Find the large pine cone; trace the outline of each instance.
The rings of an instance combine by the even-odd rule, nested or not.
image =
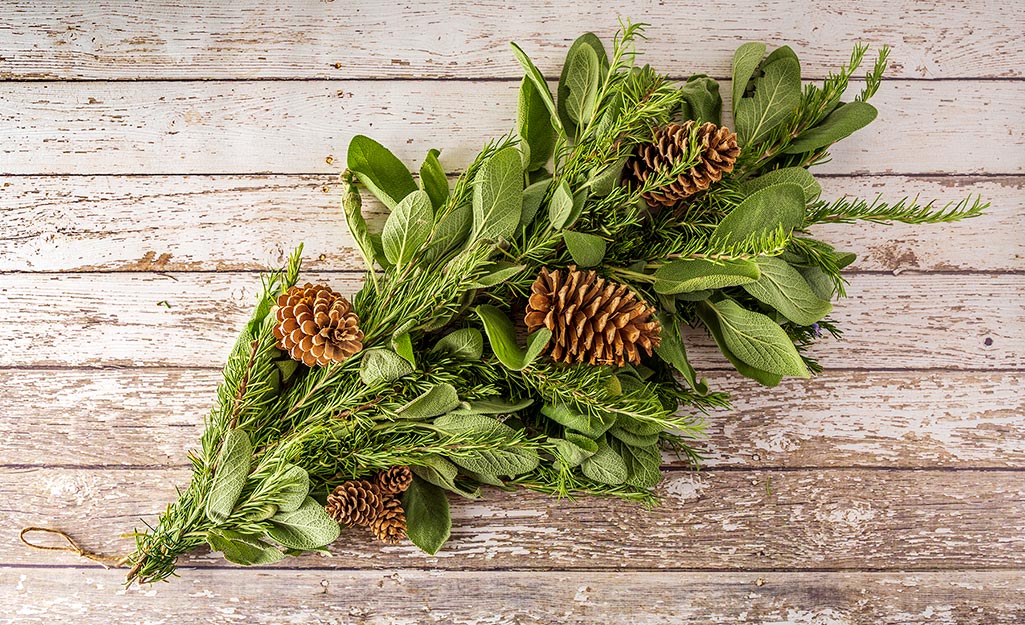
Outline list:
[[[347,527],[369,527],[381,515],[383,508],[383,499],[375,484],[369,481],[360,479],[347,481],[337,486],[327,498],[326,510],[333,520]]]
[[[413,481],[413,474],[408,466],[395,466],[380,472],[375,476],[375,483],[378,489],[382,494],[389,495],[397,495],[407,490]]]
[[[276,314],[277,325],[273,329],[274,336],[278,339],[280,349],[287,351],[292,359],[302,362],[308,366],[323,366],[331,362],[341,362],[362,349],[363,334],[358,325],[359,319],[348,300],[326,286],[307,283],[303,287],[293,286],[278,298]]]
[[[553,332],[547,348],[553,361],[569,363],[586,361],[593,365],[611,365],[622,366],[626,363],[639,364],[641,358],[638,345],[650,356],[660,342],[660,324],[653,316],[654,310],[625,285],[598,277],[594,271],[582,272],[571,266],[567,271],[558,270],[549,272],[545,267],[533,284],[525,316],[528,333],[545,326]]]
[[[371,530],[378,539],[389,544],[394,544],[407,537],[407,520],[400,500],[395,497],[390,497],[384,501],[382,512],[371,524]]]
[[[643,194],[643,198],[652,206],[672,206],[682,199],[708,188],[712,183],[720,181],[724,173],[731,172],[740,151],[735,134],[725,127],[719,127],[708,121],[697,128],[698,148],[701,152],[698,164],[684,172],[674,182]],[[641,144],[626,165],[624,179],[638,187],[656,172],[669,172],[677,162],[690,156],[690,135],[696,122],[692,120],[681,124],[671,123],[655,130],[652,143]]]

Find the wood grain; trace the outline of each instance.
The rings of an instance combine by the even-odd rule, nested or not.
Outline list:
[[[161,1],[131,7],[115,0],[76,2],[72,11],[57,3],[18,0],[6,3],[4,24],[0,28],[0,77],[17,79],[262,78],[436,78],[520,77],[520,70],[508,48],[508,41],[518,41],[548,75],[557,75],[569,43],[585,30],[593,30],[608,42],[617,27],[616,16],[649,22],[649,40],[641,43],[645,62],[680,77],[697,71],[725,78],[734,49],[743,41],[762,40],[774,45],[791,44],[799,54],[805,76],[821,77],[847,60],[852,45],[857,41],[894,46],[892,76],[931,78],[1021,76],[1025,58],[1017,37],[1025,24],[1025,13],[1019,3],[990,0],[953,5],[935,0],[924,2],[873,0],[855,3],[839,1],[794,3],[781,0],[753,3],[715,2],[693,3],[618,0],[557,7],[546,1],[455,3],[427,0],[410,5],[361,2],[233,2],[230,9],[215,0]]]
[[[878,470],[831,469],[827,470],[757,470],[672,472],[658,488],[664,503],[648,512],[638,504],[595,498],[562,501],[527,492],[487,492],[479,501],[452,500],[453,539],[433,558],[410,544],[385,546],[359,530],[347,531],[331,548],[334,560],[314,554],[288,560],[293,567],[387,568],[398,567],[448,570],[567,569],[833,570],[902,570],[1019,569],[1025,567],[1025,482],[1020,471]],[[175,496],[174,484],[184,486],[189,474],[186,469],[134,470],[37,468],[0,470],[0,564],[69,564],[68,553],[30,551],[17,541],[18,529],[31,524],[59,527],[79,539],[83,547],[110,555],[129,550],[132,541],[117,537],[151,519]],[[181,561],[184,566],[224,565],[220,555],[202,552]]]
[[[260,283],[256,274],[217,273],[170,274],[148,273],[26,274],[0,274],[0,332],[9,338],[8,349],[0,353],[0,367],[58,366],[187,366],[221,367],[249,313]],[[823,339],[810,352],[827,367],[877,369],[938,368],[961,369],[1025,369],[1025,309],[1020,305],[1025,293],[1025,274],[958,273],[954,274],[863,274],[854,276],[847,295],[830,316],[845,330],[845,343]],[[687,335],[689,354],[698,368],[722,368],[723,358],[706,337],[695,331]],[[345,294],[358,289],[363,275],[351,273],[308,274],[303,279],[326,282]]]
[[[310,176],[9,176],[0,185],[4,206],[4,218],[0,223],[0,271],[210,271],[257,270],[281,263],[291,248],[305,242],[308,270],[357,270],[363,266],[337,204],[342,191],[334,175]],[[892,200],[907,196],[938,200],[939,204],[978,194],[994,203],[985,216],[967,223],[944,226],[881,226],[869,224],[815,227],[814,233],[842,249],[856,252],[860,258],[851,270],[886,271],[1019,271],[1025,269],[1025,188],[1025,177],[916,177],[894,176],[858,177],[821,177],[826,199],[847,195],[872,199],[879,195]],[[372,224],[382,226],[385,212],[368,193],[364,206]],[[950,237],[957,237],[957,245],[950,245]]]
[[[350,138],[357,133],[371,134],[408,163],[418,163],[430,147],[442,149],[447,165],[459,167],[469,162],[486,139],[507,133],[513,126],[519,84],[514,81],[321,81],[313,82],[263,81],[255,82],[152,82],[12,83],[5,85],[5,105],[0,110],[1,174],[171,174],[338,173]],[[897,80],[886,83],[873,101],[881,113],[875,123],[836,146],[832,161],[819,169],[826,174],[880,173],[1025,174],[1025,113],[1019,103],[1025,96],[1025,81],[954,82]],[[729,94],[729,83],[722,84],[722,93]],[[471,115],[466,109],[469,101],[475,105]]]
[[[106,619],[110,622],[125,623],[174,615],[176,620],[221,625],[241,622],[259,625],[286,623],[409,625],[427,622],[443,625],[483,625],[492,623],[591,625],[597,622],[688,625],[751,623],[791,625],[1019,625],[1025,617],[1022,601],[1025,579],[1019,572],[967,571],[952,573],[803,573],[781,572],[739,573],[675,572],[541,572],[495,571],[483,576],[474,572],[373,571],[268,569],[260,571],[191,569],[171,584],[119,590],[123,571],[82,568],[44,569],[13,567],[0,569],[0,608],[12,625]]]
[[[943,467],[972,468],[1025,468],[1025,400],[1020,391],[1025,382],[1025,374],[1017,372],[953,372],[935,371],[901,372],[829,371],[811,381],[791,380],[769,390],[732,372],[708,371],[709,383],[734,395],[734,409],[709,416],[705,468]],[[186,452],[198,445],[204,415],[213,401],[221,373],[210,369],[146,369],[94,370],[0,370],[0,385],[7,390],[5,418],[0,424],[0,462],[7,466],[92,467],[187,467]],[[667,453],[666,466],[683,467],[686,463]],[[117,441],[114,445],[96,444],[103,440]]]

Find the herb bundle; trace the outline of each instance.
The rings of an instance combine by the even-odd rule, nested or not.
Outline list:
[[[342,210],[367,267],[364,286],[349,300],[326,285],[299,284],[301,247],[284,269],[266,276],[256,308],[230,355],[199,449],[191,453],[193,479],[148,531],[137,533],[128,581],[151,582],[172,576],[178,556],[205,544],[236,564],[268,564],[302,552],[324,550],[344,530],[363,528],[386,543],[407,538],[427,553],[437,553],[450,534],[448,492],[474,499],[483,487],[531,489],[556,496],[613,496],[654,505],[663,450],[675,450],[698,463],[705,414],[728,405],[728,395],[710,390],[688,361],[681,328],[703,328],[739,372],[769,386],[787,376],[808,377],[821,369],[806,351],[824,332],[840,336],[829,317],[833,299],[844,296],[843,270],[855,257],[809,235],[809,228],[820,223],[881,222],[938,223],[976,216],[986,207],[976,198],[940,207],[915,201],[823,200],[809,168],[826,160],[830,146],[873,121],[877,110],[869,103],[887,66],[885,47],[851,102],[841,101],[867,50],[857,45],[849,62],[820,85],[802,85],[800,64],[792,49],[748,42],[737,49],[732,66],[732,126],[724,123],[718,83],[700,73],[679,84],[636,60],[642,26],[624,23],[610,51],[590,32],[571,45],[554,96],[541,73],[515,43],[512,49],[524,70],[514,131],[488,143],[451,186],[433,149],[420,166],[418,180],[387,148],[361,135],[349,144]],[[371,229],[363,217],[361,189],[373,195],[391,211],[382,229]]]

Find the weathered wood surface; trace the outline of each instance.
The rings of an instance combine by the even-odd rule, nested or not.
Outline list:
[[[428,556],[409,543],[391,546],[372,540],[362,531],[351,530],[330,547],[333,559],[314,554],[287,561],[284,567],[427,568],[468,570],[529,569],[585,569],[820,570],[936,570],[1025,568],[1025,484],[1019,471],[805,469],[712,471],[671,471],[658,488],[664,503],[648,511],[638,504],[594,498],[562,501],[527,492],[504,493],[488,489],[480,500],[452,500],[453,538],[437,556]],[[0,562],[23,564],[68,564],[68,553],[28,551],[16,541],[19,528],[45,521],[81,538],[83,547],[105,553],[121,553],[134,543],[119,536],[153,517],[188,479],[187,469],[130,469],[13,468],[0,470],[0,498],[8,503],[0,511]],[[224,565],[219,555],[201,551],[181,559],[185,566]]]
[[[8,349],[0,353],[0,366],[221,366],[241,327],[248,318],[260,284],[257,274],[207,273],[168,274],[139,272],[131,273],[0,274],[0,333],[8,337]],[[906,274],[896,276],[885,274],[856,274],[847,288],[848,298],[839,302],[831,316],[845,331],[845,341],[822,340],[809,351],[827,367],[908,369],[913,368],[986,369],[1022,368],[1025,363],[1025,320],[1025,274],[954,273],[934,274]],[[696,331],[688,334],[688,351],[697,367],[721,367],[725,360],[707,337]],[[309,281],[322,280],[343,293],[354,291],[362,281],[361,273],[307,273]]]
[[[733,393],[734,409],[709,415],[705,467],[714,468],[882,467],[887,468],[1025,468],[1024,376],[1021,372],[877,371],[828,371],[811,381],[791,380],[768,390],[732,372],[705,371],[712,386]],[[221,372],[213,369],[176,369],[133,368],[92,370],[0,369],[0,387],[7,389],[5,419],[0,422],[0,466],[127,468],[131,467],[187,467],[186,451],[198,445],[204,414],[212,403]],[[686,463],[667,453],[666,466],[684,467]],[[99,445],[100,439],[117,441],[117,445]]]
[[[644,61],[680,77],[697,71],[727,77],[731,55],[740,42],[755,40],[792,45],[800,56],[805,76],[821,77],[847,59],[853,42],[863,41],[894,46],[893,76],[914,78],[1021,77],[1025,59],[1019,37],[1025,13],[1020,3],[991,0],[955,4],[939,1],[790,2],[782,0],[752,3],[628,1],[558,5],[543,1],[454,3],[436,0],[407,4],[294,1],[268,3],[248,0],[226,6],[217,0],[161,1],[135,6],[112,0],[65,3],[19,0],[5,3],[0,35],[0,77],[23,79],[256,78],[520,78],[521,72],[507,46],[510,40],[519,42],[544,72],[557,74],[569,43],[587,28],[608,40],[615,33],[617,16],[650,23]]]
[[[260,270],[283,263],[289,250],[303,242],[307,251],[306,270],[361,269],[362,263],[338,207],[341,186],[334,175],[308,176],[7,176],[0,184],[5,214],[0,223],[0,271],[78,272],[87,271],[211,271]],[[1021,271],[1025,264],[1025,177],[972,177],[843,176],[821,178],[824,199],[847,195],[871,200],[881,193],[885,198],[918,197],[924,202],[935,198],[940,205],[976,194],[996,201],[986,215],[968,223],[926,227],[863,224],[815,227],[816,235],[860,256],[852,271]],[[381,226],[386,213],[368,194],[364,204],[372,224]],[[282,217],[287,215],[288,229],[282,228]]]
[[[150,622],[202,622],[210,625],[304,623],[380,625],[490,625],[498,622],[525,625],[624,623],[635,625],[696,625],[750,623],[809,625],[1019,625],[1025,618],[1025,576],[1015,572],[972,571],[935,573],[760,572],[740,573],[690,572],[541,572],[497,571],[483,575],[473,572],[306,570],[268,569],[230,576],[223,570],[189,569],[186,578],[170,584],[121,591],[119,572],[98,569],[9,567],[0,570],[0,589],[20,606],[4,620],[13,625],[27,625],[42,622],[77,622],[101,616],[113,623]]]
[[[0,174],[124,174],[337,173],[351,136],[368,132],[409,163],[418,162],[430,148],[441,148],[449,165],[459,167],[470,161],[485,140],[505,134],[513,127],[519,83],[512,81],[398,81],[232,82],[108,82],[6,83],[4,108],[0,108]],[[886,83],[872,100],[880,112],[876,122],[841,143],[832,152],[834,160],[817,169],[823,173],[880,173],[1025,174],[1025,132],[1021,123],[1025,81],[954,82],[893,80]],[[729,94],[729,82],[721,86],[722,94]],[[467,102],[476,108],[468,115]]]

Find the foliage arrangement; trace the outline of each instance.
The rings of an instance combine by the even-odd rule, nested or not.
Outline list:
[[[855,257],[811,236],[808,228],[821,223],[879,222],[938,223],[976,216],[986,207],[976,199],[940,207],[911,200],[820,199],[820,186],[807,169],[826,160],[831,146],[874,120],[877,111],[870,103],[887,65],[884,47],[852,101],[841,101],[867,50],[857,45],[848,64],[819,84],[802,86],[800,64],[792,49],[748,42],[737,49],[732,66],[732,127],[724,123],[718,83],[696,74],[680,85],[635,59],[642,26],[624,23],[609,52],[594,34],[584,34],[569,49],[555,95],[523,50],[512,48],[523,69],[515,130],[487,144],[451,186],[435,149],[426,154],[417,179],[387,148],[361,135],[350,142],[341,208],[368,269],[363,287],[349,300],[326,285],[299,284],[301,248],[282,271],[266,275],[256,309],[230,355],[199,449],[191,453],[193,480],[153,527],[137,535],[128,581],[153,582],[174,574],[176,557],[204,544],[240,565],[267,564],[301,552],[324,550],[346,528],[363,528],[387,543],[407,538],[427,553],[436,553],[450,536],[449,494],[477,498],[483,486],[529,489],[561,497],[599,494],[654,505],[663,450],[673,450],[698,462],[704,418],[709,411],[727,406],[727,395],[710,390],[687,360],[684,327],[705,331],[739,372],[769,386],[787,376],[808,377],[821,368],[806,351],[824,333],[840,336],[829,317],[833,299],[845,296],[843,270]],[[391,211],[381,230],[371,229],[362,214],[362,188]]]

